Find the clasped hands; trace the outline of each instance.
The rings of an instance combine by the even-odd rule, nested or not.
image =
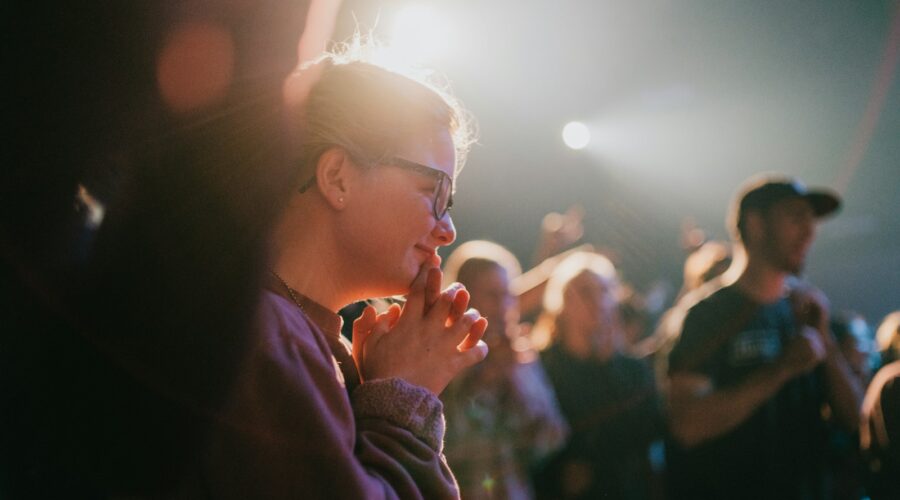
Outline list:
[[[790,368],[794,376],[809,372],[827,358],[829,352],[836,349],[828,327],[829,315],[829,304],[826,296],[820,290],[804,283],[800,283],[792,290],[790,298],[798,329],[798,335],[788,342],[782,361],[784,365]]]
[[[488,321],[473,309],[468,309],[469,293],[457,282],[442,291],[440,290],[442,275],[436,258],[423,264],[411,287],[404,306],[393,304],[383,313],[377,313],[374,307],[368,305],[353,325],[352,354],[363,381],[394,377],[398,377],[439,394],[460,371],[483,360],[489,349],[482,339]]]

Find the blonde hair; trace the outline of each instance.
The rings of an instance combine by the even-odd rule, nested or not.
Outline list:
[[[716,241],[707,241],[689,255],[685,260],[683,274],[684,281],[681,296],[700,287],[704,284],[721,275],[730,265],[733,258],[731,248],[727,243]]]
[[[543,298],[543,310],[532,331],[532,342],[538,349],[543,349],[549,346],[555,339],[558,330],[557,326],[558,318],[565,304],[565,292],[571,281],[586,271],[594,274],[610,282],[614,286],[618,285],[618,279],[615,267],[607,257],[596,253],[579,251],[565,258],[554,270],[548,280]],[[618,294],[617,290],[613,290],[613,294]]]
[[[880,352],[885,353],[892,359],[900,359],[900,311],[894,311],[885,317],[878,328],[876,334],[876,339],[877,347]]]
[[[464,164],[467,153],[474,140],[473,121],[449,91],[426,79],[425,74],[409,75],[389,70],[372,62],[367,53],[376,45],[357,34],[351,41],[305,65],[292,77],[299,80],[307,79],[303,99],[291,118],[298,137],[294,150],[305,178],[309,176],[322,153],[334,146],[342,147],[356,160],[375,164],[393,157],[409,138],[421,130],[448,128],[452,137],[456,153],[455,172],[459,172]]]
[[[474,267],[495,266],[503,268],[510,280],[520,275],[522,270],[517,258],[508,250],[499,244],[484,240],[473,240],[462,244],[452,252],[446,261],[443,274],[445,285],[464,278],[467,282],[472,277],[465,277],[476,271]]]

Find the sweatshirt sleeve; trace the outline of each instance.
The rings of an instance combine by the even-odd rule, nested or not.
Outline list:
[[[338,375],[340,371],[322,334],[312,329],[303,317],[269,299],[261,307],[258,344],[249,355],[233,398],[220,419],[212,439],[204,479],[213,498],[458,498],[457,485],[441,453],[444,425],[441,402],[427,390],[398,379],[377,380],[357,386],[350,398]]]

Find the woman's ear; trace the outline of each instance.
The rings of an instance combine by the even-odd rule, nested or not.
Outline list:
[[[342,149],[335,147],[327,150],[320,156],[316,166],[316,181],[319,191],[329,205],[338,210],[344,209],[346,203],[346,198],[350,191],[351,179],[356,172],[347,153]]]

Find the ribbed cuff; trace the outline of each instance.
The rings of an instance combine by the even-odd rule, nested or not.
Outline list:
[[[407,429],[438,452],[442,451],[445,426],[442,403],[435,395],[426,389],[397,378],[368,381],[357,387],[351,394],[351,400],[355,416],[359,419],[364,418],[380,418],[400,427]]]

